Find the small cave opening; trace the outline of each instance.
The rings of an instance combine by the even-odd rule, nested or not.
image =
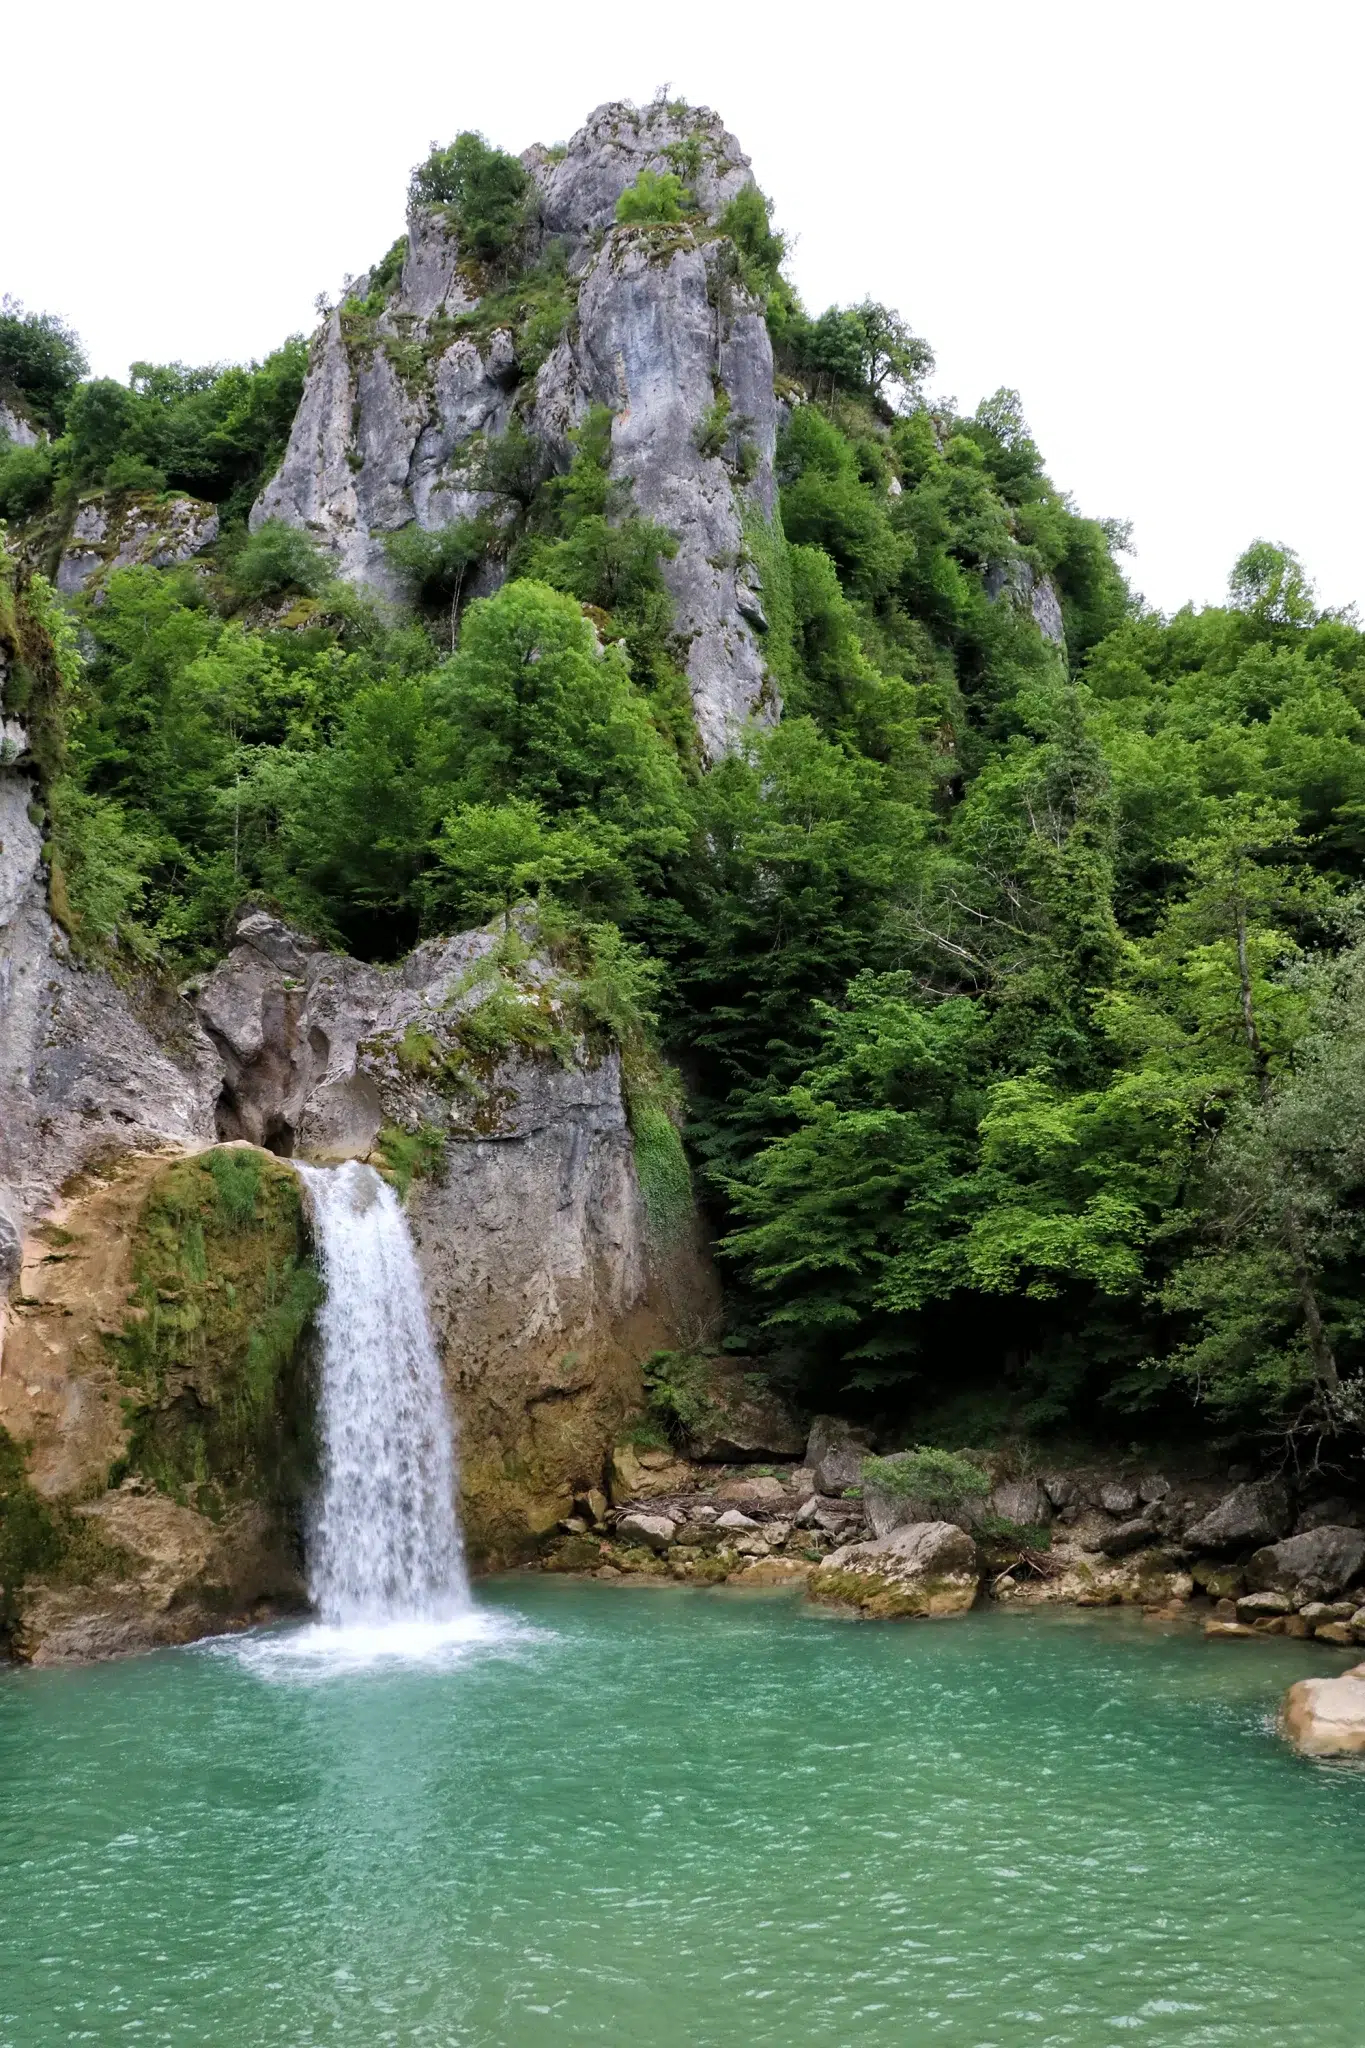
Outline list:
[[[294,1155],[295,1131],[291,1123],[283,1117],[276,1115],[267,1120],[261,1141],[265,1149],[280,1157],[289,1158]]]

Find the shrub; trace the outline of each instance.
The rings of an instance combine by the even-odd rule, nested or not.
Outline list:
[[[505,255],[519,239],[526,222],[530,179],[518,159],[491,146],[481,134],[466,130],[445,150],[434,145],[426,162],[413,171],[410,190],[413,201],[443,209],[465,253],[487,263]]]
[[[991,1483],[987,1474],[963,1455],[929,1446],[917,1446],[911,1451],[886,1458],[868,1458],[861,1466],[864,1483],[898,1497],[923,1501],[929,1508],[945,1516],[960,1509],[967,1501],[990,1493]]]
[[[64,422],[67,403],[88,366],[78,336],[53,313],[25,313],[21,303],[8,296],[0,301],[0,398],[7,393],[23,401],[24,410],[39,424],[57,432]]]
[[[691,207],[692,197],[674,172],[660,174],[646,168],[641,170],[634,184],[621,193],[616,206],[616,221],[622,224],[666,224],[679,222]]]
[[[306,533],[279,520],[268,520],[244,542],[232,561],[227,575],[234,590],[242,598],[251,602],[291,591],[316,596],[332,578],[331,567]]]

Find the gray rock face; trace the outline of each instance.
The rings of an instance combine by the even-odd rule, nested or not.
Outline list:
[[[1212,1510],[1186,1530],[1184,1540],[1190,1549],[1222,1556],[1276,1542],[1290,1526],[1292,1517],[1287,1489],[1277,1479],[1240,1484]]]
[[[1040,576],[1025,559],[1016,557],[1008,562],[990,564],[985,570],[983,579],[987,595],[993,602],[1003,600],[1016,611],[1031,618],[1046,641],[1065,652],[1065,630],[1060,600],[1051,579],[1045,575]]]
[[[141,496],[119,500],[99,496],[84,500],[78,508],[57,568],[56,586],[64,596],[72,596],[102,582],[112,571],[136,565],[166,568],[192,559],[216,541],[220,527],[215,507],[181,495],[161,501]]]
[[[1365,1570],[1365,1535],[1359,1530],[1328,1525],[1256,1550],[1247,1567],[1247,1580],[1254,1590],[1288,1595],[1295,1606],[1329,1600],[1354,1583]]]
[[[41,437],[28,419],[11,405],[0,400],[0,442],[6,441],[15,446],[25,447],[36,446]]]
[[[306,529],[333,552],[340,574],[396,597],[400,592],[384,554],[384,536],[414,521],[430,530],[493,507],[480,485],[478,450],[519,418],[544,450],[546,471],[568,467],[571,431],[594,404],[613,410],[611,473],[631,485],[633,507],[676,537],[678,554],[666,565],[703,753],[713,759],[729,747],[746,718],[777,711],[762,648],[767,619],[747,536],[773,517],[776,418],[771,351],[762,308],[737,284],[731,245],[692,227],[614,227],[615,201],[642,168],[670,169],[669,148],[694,138],[701,157],[693,188],[709,223],[750,179],[749,164],[715,115],[600,107],[555,165],[540,151],[526,155],[539,190],[539,239],[568,245],[577,316],[532,381],[524,377],[511,333],[497,330],[483,343],[450,334],[448,322],[475,303],[442,216],[420,207],[409,216],[409,251],[397,292],[381,315],[362,324],[340,307],[315,338],[310,372],[283,463],[251,512],[252,528],[273,517]],[[721,391],[730,400],[729,428],[719,454],[702,454],[697,442]],[[487,564],[476,594],[495,585],[496,566]]]
[[[0,1231],[3,1240],[49,1204],[62,1183],[97,1154],[163,1144],[204,1142],[213,1134],[212,1106],[219,1082],[217,1063],[188,1006],[149,991],[140,1002],[103,972],[80,965],[49,912],[40,832],[32,817],[33,791],[27,775],[0,760],[0,1209],[10,1220]]]
[[[646,168],[662,174],[678,168],[668,150],[688,149],[694,135],[699,146],[699,168],[686,179],[706,220],[713,223],[736,194],[752,181],[750,162],[718,116],[709,109],[687,109],[674,113],[662,102],[640,109],[620,101],[599,106],[572,138],[562,160],[552,164],[542,152],[528,152],[524,160],[539,185],[541,218],[545,238],[562,237],[571,244],[571,260],[579,264],[613,225],[618,197]]]

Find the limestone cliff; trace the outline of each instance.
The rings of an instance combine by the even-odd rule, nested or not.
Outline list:
[[[733,248],[714,230],[727,204],[751,179],[748,162],[717,116],[706,110],[614,105],[598,108],[557,161],[538,148],[523,158],[537,195],[526,260],[554,258],[565,266],[563,294],[529,325],[505,315],[457,246],[440,209],[413,204],[402,268],[393,284],[362,277],[315,338],[311,369],[284,461],[252,511],[253,526],[273,517],[307,529],[332,550],[342,575],[391,591],[384,537],[412,521],[431,529],[497,507],[481,480],[480,451],[516,423],[530,435],[547,470],[568,467],[570,431],[595,404],[613,410],[612,473],[632,487],[635,509],[669,529],[679,545],[666,569],[703,752],[714,759],[744,717],[776,706],[762,651],[767,623],[745,534],[755,521],[772,519],[776,422],[771,349],[762,307],[739,283]],[[698,167],[691,180],[701,220],[674,226],[616,226],[616,201],[643,168],[666,173],[679,146],[689,148]],[[705,433],[720,406],[725,430]]]

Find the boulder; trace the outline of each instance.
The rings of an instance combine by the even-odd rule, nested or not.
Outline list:
[[[1293,1611],[1292,1602],[1284,1594],[1273,1591],[1259,1591],[1240,1597],[1235,1604],[1238,1621],[1250,1623],[1266,1617],[1287,1616]]]
[[[693,1482],[690,1466],[678,1461],[669,1461],[659,1466],[645,1465],[635,1446],[619,1443],[611,1452],[610,1490],[613,1503],[618,1504],[651,1498],[667,1498],[689,1489]]]
[[[732,1507],[720,1515],[716,1524],[718,1528],[730,1531],[751,1531],[759,1527],[755,1520],[738,1509]]]
[[[812,1574],[808,1584],[813,1598],[832,1605],[849,1607],[870,1618],[943,1617],[965,1612],[974,1604],[980,1580],[976,1546],[966,1532],[947,1522],[924,1522],[901,1527],[885,1538],[846,1546],[830,1554]]]
[[[1336,1678],[1307,1678],[1290,1687],[1283,1706],[1281,1724],[1284,1734],[1300,1753],[1311,1757],[1365,1755],[1365,1663]]]
[[[1041,1483],[1052,1508],[1060,1513],[1079,1506],[1081,1498],[1080,1489],[1075,1479],[1067,1472],[1045,1474]]]
[[[791,1506],[791,1497],[780,1479],[771,1474],[760,1474],[725,1479],[714,1490],[714,1496],[718,1501],[727,1502],[744,1508],[785,1509]]]
[[[1332,1623],[1354,1621],[1355,1602],[1349,1599],[1344,1601],[1330,1602],[1309,1602],[1300,1609],[1301,1618],[1313,1629]]]
[[[1137,1488],[1140,1500],[1147,1505],[1152,1505],[1167,1498],[1171,1490],[1169,1481],[1159,1474],[1151,1474],[1140,1479]]]
[[[1099,1488],[1098,1503],[1106,1513],[1117,1518],[1127,1519],[1135,1514],[1140,1504],[1137,1489],[1125,1483],[1109,1482]]]
[[[1192,1549],[1226,1556],[1279,1541],[1291,1525],[1292,1513],[1288,1492],[1282,1482],[1272,1479],[1240,1484],[1215,1507],[1185,1531],[1185,1543]]]
[[[1358,1528],[1365,1524],[1365,1512],[1357,1505],[1339,1496],[1332,1496],[1318,1501],[1302,1510],[1295,1521],[1292,1533],[1297,1536],[1325,1526]]]
[[[1031,1477],[1000,1483],[990,1495],[989,1508],[991,1513],[1017,1526],[1029,1528],[1042,1526],[1051,1520],[1052,1506],[1048,1493],[1043,1484]]]
[[[1329,1599],[1342,1592],[1365,1571],[1365,1534],[1355,1529],[1326,1525],[1256,1550],[1247,1566],[1248,1583],[1253,1590],[1287,1594],[1293,1607]]]
[[[1349,1623],[1339,1622],[1327,1622],[1313,1631],[1316,1639],[1336,1647],[1348,1648],[1354,1645],[1357,1639],[1355,1631]]]
[[[643,1543],[656,1551],[664,1550],[674,1541],[677,1525],[669,1516],[636,1511],[623,1516],[617,1521],[616,1532],[617,1540]]]
[[[798,1458],[806,1446],[806,1433],[766,1375],[746,1368],[743,1360],[710,1358],[698,1361],[696,1389],[703,1416],[688,1430],[686,1447],[689,1457],[708,1464]]]
[[[1107,1556],[1116,1558],[1124,1556],[1150,1545],[1158,1534],[1151,1520],[1143,1515],[1121,1522],[1101,1535],[1099,1539],[1100,1550]]]
[[[820,1494],[838,1497],[848,1488],[862,1485],[862,1464],[873,1452],[868,1435],[839,1418],[818,1415],[811,1425],[804,1461],[813,1471],[815,1487]]]

